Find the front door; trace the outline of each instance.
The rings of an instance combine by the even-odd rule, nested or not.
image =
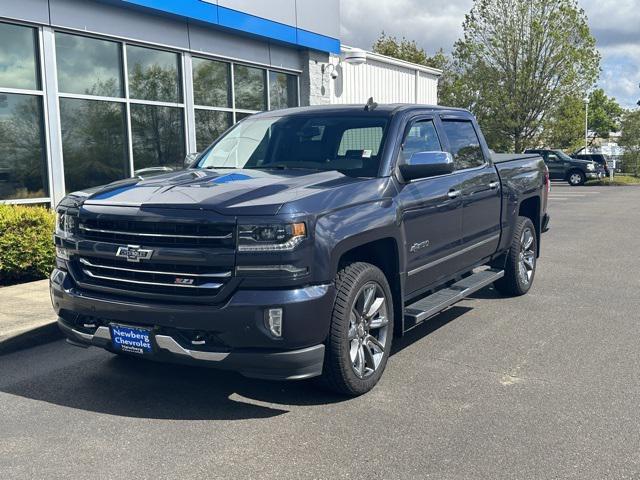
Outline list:
[[[455,272],[456,252],[460,247],[462,240],[462,221],[461,176],[454,174],[416,180],[400,185],[398,200],[404,232],[407,263],[406,293],[412,294]],[[407,129],[400,154],[399,164],[404,163],[414,152],[443,151],[432,117],[422,117],[412,121]]]
[[[555,154],[551,152],[544,153],[544,160],[549,170],[550,179],[559,180],[564,180],[566,175],[567,165]]]

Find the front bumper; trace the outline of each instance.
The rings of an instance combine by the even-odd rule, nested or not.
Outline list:
[[[586,178],[591,179],[601,179],[605,177],[605,173],[603,172],[587,172],[586,174]]]
[[[80,346],[97,346],[111,350],[111,336],[109,327],[112,323],[149,328],[152,333],[153,353],[147,355],[150,359],[208,366],[237,371],[248,377],[272,379],[301,379],[321,375],[324,356],[324,341],[328,333],[335,291],[332,285],[321,285],[288,290],[239,290],[223,305],[144,303],[78,290],[68,272],[56,269],[51,275],[50,289],[53,306],[59,317],[59,326],[71,343]],[[272,337],[264,323],[264,310],[273,307],[283,308],[283,338]],[[189,341],[197,332],[215,340],[204,347]]]

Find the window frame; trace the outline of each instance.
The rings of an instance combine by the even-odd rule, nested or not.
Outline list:
[[[41,144],[45,158],[47,169],[47,178],[45,179],[48,192],[48,196],[44,197],[30,198],[0,199],[0,204],[52,204],[54,196],[53,189],[53,168],[50,147],[50,136],[49,113],[47,98],[44,55],[45,49],[43,38],[43,27],[23,22],[17,22],[2,18],[0,23],[13,25],[31,29],[34,36],[34,44],[36,48],[34,53],[35,57],[36,78],[39,89],[27,89],[4,87],[0,87],[0,94],[12,94],[33,96],[39,98],[41,103],[42,118],[40,119],[42,132]]]

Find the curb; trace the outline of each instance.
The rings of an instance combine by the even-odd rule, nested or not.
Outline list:
[[[0,356],[15,352],[16,351],[44,344],[63,338],[63,335],[55,321],[32,329],[17,332],[14,334],[10,334],[5,337],[0,337]]]

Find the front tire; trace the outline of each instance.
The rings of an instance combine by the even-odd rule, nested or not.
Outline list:
[[[372,264],[356,262],[347,265],[338,272],[335,282],[337,293],[334,305],[329,335],[326,344],[323,372],[320,382],[326,387],[343,395],[356,396],[366,393],[376,385],[383,373],[389,356],[393,335],[393,304],[391,292],[388,282],[383,272]]]
[[[585,174],[577,170],[573,171],[571,171],[568,176],[568,183],[572,186],[579,186],[583,185],[586,181],[586,177]]]
[[[507,257],[504,277],[494,283],[494,287],[501,293],[507,295],[518,296],[526,294],[532,286],[534,280],[537,261],[537,238],[535,228],[531,220],[527,217],[518,217],[513,233],[511,244]]]

